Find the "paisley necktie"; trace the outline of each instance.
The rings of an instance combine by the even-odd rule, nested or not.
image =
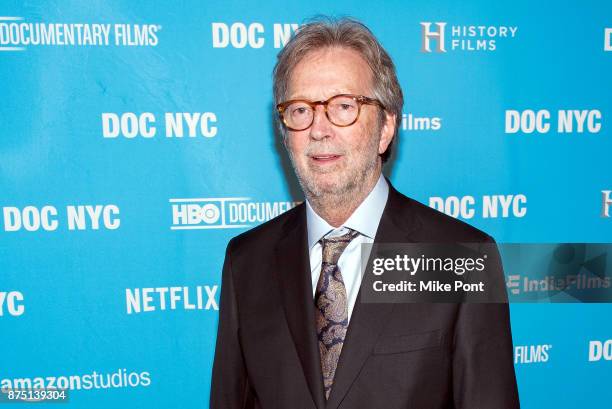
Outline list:
[[[322,267],[315,293],[315,308],[316,325],[325,393],[327,399],[332,387],[337,366],[348,326],[348,306],[346,290],[342,276],[337,263],[342,253],[348,245],[359,233],[351,229],[349,232],[341,236],[326,239],[322,239]]]

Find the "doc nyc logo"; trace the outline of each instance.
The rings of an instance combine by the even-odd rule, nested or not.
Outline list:
[[[171,230],[212,229],[248,228],[269,220],[296,206],[300,202],[256,202],[247,197],[228,197],[226,198],[190,198],[170,199],[172,210],[172,223]]]
[[[429,53],[433,52],[444,53],[451,51],[463,51],[467,52],[482,51],[494,51],[498,48],[498,43],[508,38],[515,38],[518,30],[518,26],[495,25],[456,25],[445,22],[420,22],[422,35],[422,44],[421,51]]]

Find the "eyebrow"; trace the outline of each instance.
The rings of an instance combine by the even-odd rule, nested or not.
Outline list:
[[[291,97],[286,100],[301,100],[314,101],[318,99],[309,98],[303,95],[303,94],[299,94]],[[321,99],[321,101],[327,100],[328,99],[334,96],[344,94],[354,94],[354,92],[346,91],[335,90],[334,92],[330,94],[327,98]]]

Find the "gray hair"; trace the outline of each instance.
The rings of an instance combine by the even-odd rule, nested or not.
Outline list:
[[[402,118],[403,96],[396,73],[394,65],[389,55],[368,28],[363,24],[355,20],[347,18],[336,19],[327,17],[318,17],[299,28],[291,39],[279,53],[273,72],[273,83],[274,105],[284,101],[287,97],[288,85],[292,71],[301,60],[310,52],[329,47],[343,47],[357,51],[368,64],[372,72],[373,96],[381,102],[388,113],[395,115],[396,123],[395,134],[393,140],[387,149],[381,156],[383,163],[389,158],[393,142],[398,133]],[[276,121],[283,138],[286,131],[276,115]],[[381,127],[385,120],[385,112],[380,110],[379,120]]]

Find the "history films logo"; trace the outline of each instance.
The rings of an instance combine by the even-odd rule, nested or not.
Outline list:
[[[602,200],[601,217],[604,218],[610,218],[612,217],[612,213],[611,209],[612,205],[612,190],[603,190],[601,191],[602,195]]]
[[[0,51],[23,51],[32,46],[70,46],[74,47],[87,46],[152,47],[157,46],[159,42],[158,33],[162,27],[156,24],[92,23],[60,23],[28,22],[24,17],[0,16]]]
[[[429,53],[433,52],[444,53],[451,51],[463,51],[467,52],[482,51],[496,51],[499,44],[508,40],[516,38],[518,30],[518,26],[495,25],[453,25],[446,22],[420,22],[422,37],[422,44],[421,51]]]
[[[172,210],[172,223],[171,230],[209,229],[248,228],[267,221],[296,206],[300,202],[256,202],[246,197],[231,197],[229,198],[192,198],[170,199]]]

